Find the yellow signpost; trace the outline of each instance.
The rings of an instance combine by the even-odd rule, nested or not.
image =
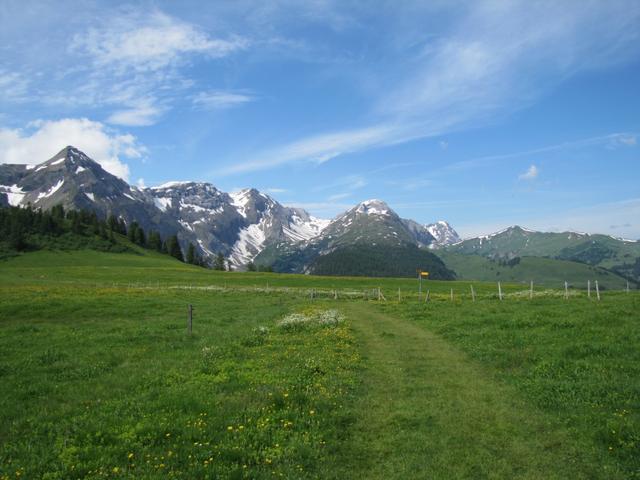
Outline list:
[[[417,271],[418,275],[419,283],[419,299],[421,298],[422,286],[422,279],[425,278],[425,279],[428,278],[429,274],[429,272],[418,269]]]

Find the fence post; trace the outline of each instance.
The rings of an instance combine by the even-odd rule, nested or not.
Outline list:
[[[600,294],[598,280],[595,281],[595,286],[596,290],[597,300],[600,301]]]
[[[498,288],[499,298],[501,302],[503,299],[502,291],[501,286],[501,282],[498,282]]]
[[[533,280],[531,280],[530,285],[530,296],[529,294],[530,299],[533,299],[534,285]]]
[[[564,283],[565,290],[565,294],[564,297],[566,301],[568,298],[568,283],[566,280]]]
[[[470,285],[472,300],[474,303],[475,301],[475,292],[473,286],[474,285]]]
[[[452,288],[450,291],[450,299],[453,303],[454,299],[454,293]]]
[[[399,286],[398,291],[398,301],[400,304],[401,300],[401,290]]]
[[[187,328],[188,334],[191,335],[192,333],[192,327],[193,309],[192,304],[189,304],[188,307],[188,311]]]
[[[591,299],[591,282],[592,281],[588,280],[588,298]]]

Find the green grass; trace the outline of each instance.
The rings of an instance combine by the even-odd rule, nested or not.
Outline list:
[[[499,302],[495,283],[474,283],[478,301],[471,302],[468,282],[425,282],[432,301],[417,300],[417,280],[216,272],[190,266],[153,253],[126,254],[40,251],[0,261],[0,479],[29,478],[557,478],[616,479],[640,478],[640,298],[634,293],[604,291],[601,302],[586,299],[586,292],[573,290],[566,301],[562,291],[539,291],[532,301],[523,285],[505,283],[506,299]],[[333,308],[347,317],[338,325],[309,323],[287,328],[278,323],[293,312],[312,316]],[[194,334],[186,335],[186,304],[194,304]],[[370,301],[380,286],[388,301]]]
[[[636,295],[617,295],[600,303],[577,298],[565,302],[546,298],[495,303],[483,302],[475,306],[458,302],[434,302],[430,304],[389,304],[380,306],[383,313],[405,319],[461,350],[495,382],[512,388],[527,404],[521,405],[528,417],[546,419],[547,431],[537,440],[548,441],[555,430],[564,431],[565,439],[554,447],[566,455],[565,461],[557,464],[559,473],[572,462],[583,475],[562,473],[558,478],[640,478],[640,313],[640,298]]]
[[[160,291],[154,292],[77,288],[72,292],[58,288],[22,287],[3,297],[0,374],[4,393],[0,401],[0,478],[14,478],[17,472],[26,478],[164,477],[169,474],[183,478],[269,478],[275,477],[308,478],[327,473],[323,459],[341,437],[342,406],[354,386],[358,357],[347,325],[284,330],[275,322],[293,307],[283,297],[265,296],[248,302],[240,295]],[[185,302],[196,304],[193,336],[185,335]]]

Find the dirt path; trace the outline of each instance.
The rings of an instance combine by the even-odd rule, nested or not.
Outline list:
[[[361,348],[365,366],[363,392],[356,407],[356,422],[351,428],[351,445],[343,454],[344,475],[354,478],[382,479],[447,478],[522,478],[541,479],[586,477],[566,441],[567,436],[553,428],[542,415],[534,411],[509,388],[498,383],[479,367],[439,337],[407,321],[383,314],[374,306],[363,303],[345,304],[345,311],[352,322]]]

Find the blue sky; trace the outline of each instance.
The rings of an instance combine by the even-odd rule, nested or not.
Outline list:
[[[515,223],[542,230],[579,230],[640,239],[640,3],[636,1],[526,2],[483,1],[359,2],[319,0],[304,1],[154,2],[39,2],[4,0],[0,6],[0,163],[40,163],[68,144],[78,146],[112,172],[135,184],[150,186],[172,180],[206,180],[225,191],[254,186],[286,204],[300,206],[326,219],[367,198],[383,198],[402,216],[426,223],[445,218],[465,236],[487,233]]]

